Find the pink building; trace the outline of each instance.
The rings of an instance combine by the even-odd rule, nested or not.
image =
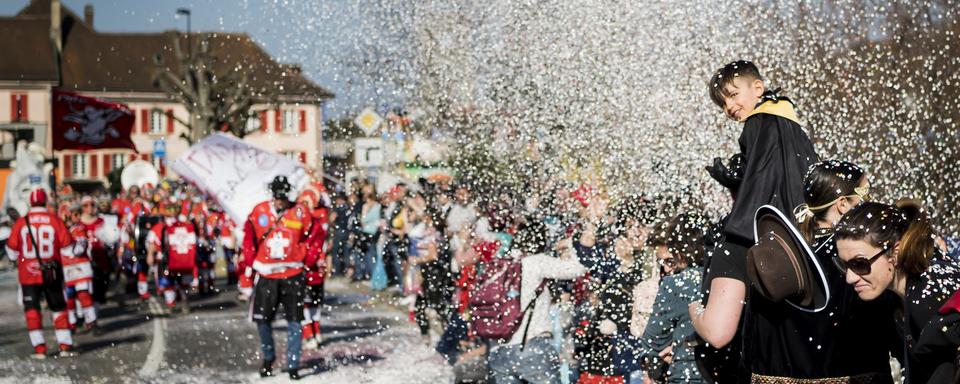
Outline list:
[[[154,142],[165,140],[166,159],[175,159],[188,148],[188,143],[179,136],[188,129],[173,118],[189,122],[188,112],[155,85],[154,80],[161,67],[178,65],[173,49],[175,38],[186,49],[188,40],[185,34],[174,31],[158,33],[104,33],[94,30],[93,7],[87,6],[82,19],[55,0],[33,0],[14,17],[0,17],[0,52],[6,53],[0,63],[0,168],[8,168],[18,140],[34,141],[46,148],[47,157],[59,163],[61,181],[106,180],[106,174],[134,159],[151,161],[163,175],[168,174],[164,161],[153,156]],[[247,123],[249,133],[244,141],[285,154],[318,170],[322,165],[322,104],[333,97],[332,93],[315,84],[301,74],[299,66],[278,63],[248,36],[241,33],[193,33],[190,39],[194,45],[206,38],[216,59],[214,69],[216,73],[232,68],[248,71],[250,83],[261,98],[253,105],[254,116]],[[132,137],[139,153],[128,150],[56,151],[51,150],[51,90],[59,84],[62,89],[126,104],[135,112],[136,120]]]

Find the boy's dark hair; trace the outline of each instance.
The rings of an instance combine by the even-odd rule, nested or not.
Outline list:
[[[727,64],[718,70],[711,78],[708,84],[710,99],[718,106],[723,108],[724,104],[724,87],[738,77],[745,77],[749,79],[754,79],[763,80],[759,70],[755,64],[749,61],[743,60],[738,60]]]

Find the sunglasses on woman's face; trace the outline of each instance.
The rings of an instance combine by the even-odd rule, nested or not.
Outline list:
[[[844,261],[836,255],[833,259],[835,265],[845,276],[848,269],[859,276],[864,276],[870,274],[872,265],[879,257],[889,251],[889,248],[884,248],[878,253],[870,258],[858,257],[852,259],[848,261]]]

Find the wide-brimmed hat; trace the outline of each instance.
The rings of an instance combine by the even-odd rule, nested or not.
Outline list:
[[[785,301],[798,309],[809,312],[818,312],[826,308],[830,295],[823,269],[815,255],[790,219],[775,207],[766,205],[757,210],[754,222],[754,232],[756,244],[748,250],[746,263],[748,277],[752,285],[763,297],[775,302]]]

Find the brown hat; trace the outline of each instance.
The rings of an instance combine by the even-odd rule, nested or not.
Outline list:
[[[809,312],[819,312],[826,307],[830,295],[823,269],[815,255],[793,224],[783,213],[773,206],[766,205],[757,210],[754,223],[756,244],[748,250],[746,263],[748,276],[752,285],[763,297],[775,302],[785,301],[798,309]]]

